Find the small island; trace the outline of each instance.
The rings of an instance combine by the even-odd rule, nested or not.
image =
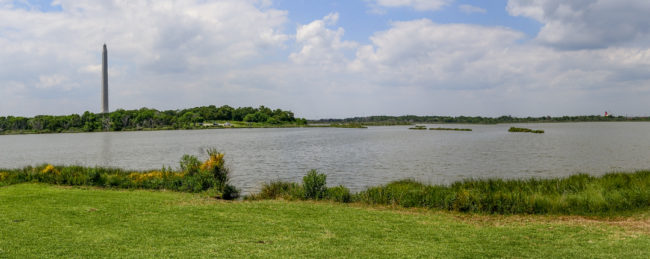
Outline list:
[[[447,128],[439,127],[437,128],[429,128],[429,130],[433,130],[450,131],[472,131],[472,129],[466,128]]]
[[[426,126],[421,125],[417,125],[408,129],[411,130],[425,130],[427,129]]]
[[[507,131],[510,132],[516,132],[533,133],[540,134],[544,133],[544,130],[534,130],[526,128],[510,127],[511,128]]]

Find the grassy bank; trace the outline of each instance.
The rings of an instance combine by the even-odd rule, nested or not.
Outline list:
[[[56,166],[49,164],[34,167],[30,166],[19,169],[0,169],[0,186],[31,182],[45,183],[72,186],[89,186],[109,188],[134,189],[161,189],[185,192],[205,192],[217,198],[234,199],[238,197],[240,190],[229,184],[230,174],[229,168],[225,166],[224,154],[212,149],[207,150],[208,158],[203,162],[199,161],[197,157],[189,155],[183,156],[179,163],[180,167],[177,171],[170,168],[164,168],[157,170],[140,171],[115,168],[70,166]]]
[[[544,179],[504,180],[500,179],[470,180],[454,183],[448,186],[427,185],[410,180],[397,181],[378,187],[373,187],[353,195],[343,186],[326,188],[326,176],[312,171],[303,178],[303,183],[272,182],[264,185],[261,192],[247,197],[249,199],[323,199],[344,202],[357,202],[369,204],[390,205],[405,207],[417,207],[452,211],[497,214],[552,214],[597,215],[618,215],[638,210],[650,210],[650,171],[639,171],[632,173],[612,173],[597,177],[584,174],[579,174],[564,178]]]
[[[390,209],[323,202],[292,202],[282,201],[230,202],[215,200],[199,194],[134,190],[110,190],[85,187],[62,187],[39,184],[20,184],[0,187],[0,258],[52,257],[69,258],[107,257],[116,258],[146,257],[150,258],[171,257],[371,257],[384,258],[407,257],[443,257],[447,258],[470,257],[543,258],[648,258],[650,249],[649,212],[645,212],[625,218],[610,219],[544,216],[485,216],[412,209]]]

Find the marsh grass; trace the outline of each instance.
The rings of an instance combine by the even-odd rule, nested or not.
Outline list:
[[[160,170],[149,170],[143,171],[104,167],[60,166],[56,166],[49,164],[43,164],[39,166],[28,166],[21,169],[0,169],[0,186],[29,182],[34,182],[75,186],[92,186],[108,188],[135,189],[163,189],[176,191],[197,193],[202,192],[209,192],[217,198],[234,199],[239,196],[239,190],[229,183],[229,170],[225,165],[224,154],[212,149],[208,150],[209,157],[203,164],[194,156],[183,156],[180,162],[180,170],[176,171],[164,167]]]
[[[400,180],[382,186],[372,187],[355,194],[349,194],[349,190],[341,186],[327,189],[328,195],[318,198],[335,201],[407,207],[416,207],[464,212],[496,214],[564,214],[587,215],[616,215],[621,213],[650,208],[650,171],[638,171],[633,173],[612,173],[597,177],[584,174],[579,174],[564,178],[546,179],[507,180],[499,179],[469,180],[454,183],[448,186],[427,185],[411,180]],[[301,192],[295,190],[303,187],[295,183],[274,182],[263,187],[260,194],[253,195],[251,199],[271,199],[282,197],[293,199],[313,199],[312,196],[300,196]]]
[[[303,178],[302,184],[282,181],[274,181],[263,184],[260,192],[243,197],[246,200],[261,200],[274,199],[297,200],[331,200],[333,201],[347,203],[352,201],[352,195],[349,189],[343,186],[329,187],[326,186],[326,175],[321,173],[314,169],[311,169]]]

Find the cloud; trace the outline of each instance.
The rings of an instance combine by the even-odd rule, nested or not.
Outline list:
[[[391,8],[400,7],[407,7],[412,8],[418,11],[435,11],[440,9],[448,5],[455,0],[365,0],[371,2],[372,8],[383,7]]]
[[[345,62],[346,58],[342,50],[351,49],[355,48],[358,43],[342,40],[344,33],[344,29],[340,27],[335,30],[327,28],[328,25],[332,26],[336,24],[339,17],[339,13],[331,13],[322,19],[313,21],[306,25],[299,26],[296,33],[296,42],[299,46],[300,50],[290,54],[290,59],[294,62],[300,64],[312,63],[313,64],[327,64],[331,65],[338,64]]]
[[[479,13],[487,13],[487,10],[479,7],[465,4],[461,5],[459,5],[459,10],[464,13],[468,14]]]
[[[82,93],[85,98],[76,101],[83,109],[94,110],[98,108],[95,88],[99,87],[99,76],[90,72],[96,71],[101,61],[101,47],[104,42],[108,44],[111,87],[111,94],[125,98],[112,98],[116,103],[112,107],[137,108],[143,106],[162,106],[151,97],[161,90],[167,90],[170,95],[180,95],[192,80],[210,78],[218,79],[224,69],[248,65],[252,62],[259,62],[285,48],[289,37],[283,31],[287,21],[287,12],[270,8],[268,1],[248,1],[234,0],[212,1],[169,1],[152,3],[148,1],[109,1],[57,0],[53,4],[61,7],[61,11],[45,12],[30,8],[18,8],[5,4],[0,10],[0,72],[0,87],[8,87],[8,82],[17,81],[22,83],[35,94],[37,89],[47,88],[51,95],[59,95],[63,99],[72,100]],[[39,105],[21,108],[19,113],[32,114],[51,110]],[[78,92],[65,94],[73,86]],[[1,113],[16,113],[4,109]],[[163,83],[159,78],[166,78]]]
[[[377,76],[373,77],[380,83],[386,83],[405,86],[412,85],[428,85],[433,88],[443,89],[448,88],[470,88],[485,87],[487,83],[498,79],[499,75],[508,73],[506,66],[497,74],[490,72],[484,66],[492,66],[489,62],[498,60],[500,53],[507,52],[509,48],[516,47],[515,41],[523,37],[522,33],[504,28],[457,24],[437,24],[427,19],[413,21],[399,22],[394,22],[389,30],[377,33],[371,37],[372,44],[361,47],[357,53],[356,58],[350,65],[351,69],[359,71],[378,71]],[[457,80],[460,76],[464,80]]]
[[[635,0],[619,0],[615,1],[603,0],[583,0],[573,1],[551,0],[508,0],[507,9],[511,15],[529,17],[543,24],[542,28],[537,36],[537,41],[545,45],[564,50],[592,49],[605,48],[617,46],[646,46],[650,41],[650,16],[646,15],[650,12],[650,2]]]
[[[417,103],[420,109],[455,114],[475,114],[482,110],[489,110],[494,114],[513,114],[521,116],[553,114],[591,114],[616,106],[621,112],[641,103],[650,91],[650,75],[641,72],[650,68],[650,51],[646,48],[614,48],[564,52],[530,43],[521,43],[524,34],[507,28],[458,24],[437,24],[427,19],[410,21],[394,22],[388,30],[375,33],[371,38],[371,44],[359,47],[355,59],[349,63],[349,68],[365,78],[373,87],[371,91],[389,91],[399,89],[393,96],[395,100]],[[627,99],[630,103],[620,103],[615,100]]]
[[[389,22],[386,29],[376,31],[363,43],[347,40],[343,14],[335,12],[292,28],[287,11],[276,10],[269,1],[239,0],[207,1],[80,1],[62,0],[56,2],[62,10],[49,12],[32,9],[0,7],[0,115],[20,115],[81,113],[85,110],[98,111],[100,106],[101,45],[108,43],[111,107],[131,109],[145,106],[160,109],[175,109],[202,105],[265,106],[294,110],[297,116],[312,118],[358,116],[384,114],[392,115],[419,114],[499,116],[505,114],[524,116],[591,114],[611,110],[618,114],[641,114],[648,110],[647,97],[650,93],[650,51],[645,43],[645,29],[639,27],[637,35],[620,41],[597,40],[599,48],[584,44],[576,33],[552,42],[543,28],[535,40],[527,42],[525,33],[506,27],[464,24],[438,23],[428,19],[406,19]],[[559,30],[555,23],[566,24],[566,31],[574,30],[573,26],[591,21],[587,13],[597,13],[592,5],[579,6],[588,2],[572,1],[569,7],[543,8],[549,1],[509,2],[508,12],[542,21],[548,29]],[[614,19],[611,26],[596,35],[616,35],[618,20]],[[644,20],[646,15],[633,12],[627,21]],[[401,6],[415,8],[415,1],[403,1]],[[588,23],[586,29],[599,31]],[[603,3],[592,1],[595,6]]]

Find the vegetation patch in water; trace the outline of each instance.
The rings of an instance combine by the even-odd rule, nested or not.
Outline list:
[[[429,130],[433,130],[450,131],[472,131],[472,129],[464,128],[447,128],[439,127],[437,128],[429,128]]]
[[[426,126],[421,125],[417,125],[408,129],[413,130],[425,130],[427,129]]]
[[[518,132],[531,133],[535,133],[539,134],[544,133],[544,130],[534,130],[526,128],[510,127],[508,131],[511,132]]]
[[[338,128],[362,128],[364,129],[368,127],[359,123],[332,123],[334,124],[330,124],[329,127]]]

